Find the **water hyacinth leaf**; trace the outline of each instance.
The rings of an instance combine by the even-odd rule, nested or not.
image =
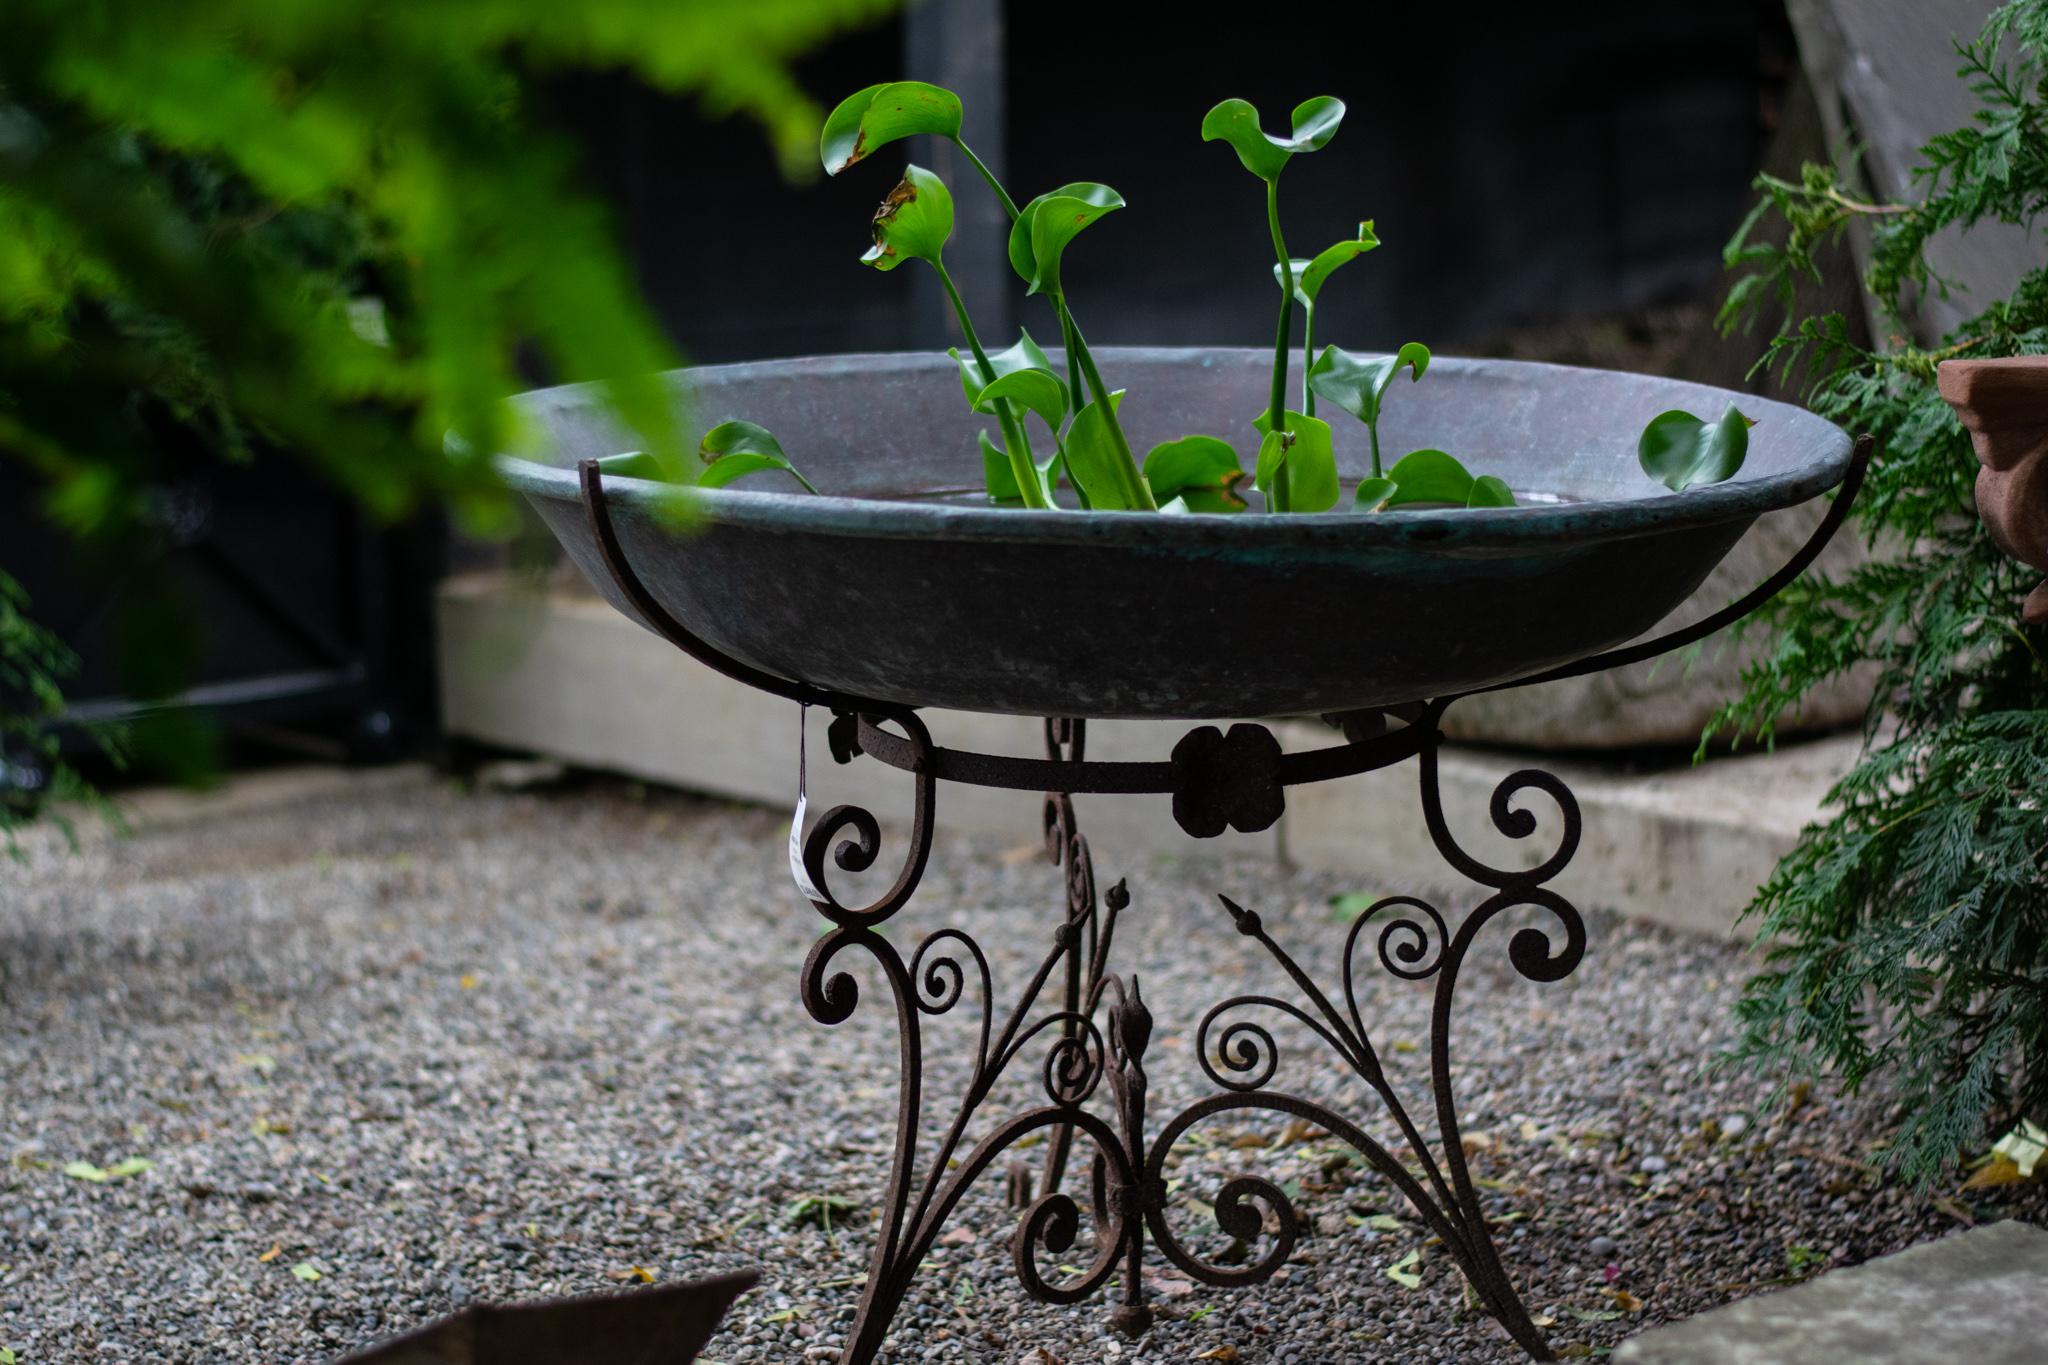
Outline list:
[[[808,492],[815,495],[819,492],[785,457],[749,452],[742,452],[719,457],[704,470],[698,481],[699,487],[722,488],[750,474],[776,470],[787,472]]]
[[[1211,436],[1193,435],[1155,446],[1144,459],[1143,474],[1156,499],[1179,499],[1188,510],[1237,511],[1247,504],[1234,490],[1246,477],[1235,449],[1227,442]]]
[[[1099,399],[1080,409],[1067,432],[1064,444],[1067,476],[1095,510],[1128,510],[1141,505],[1126,486],[1122,471],[1123,458],[1111,432],[1107,412]],[[1109,394],[1113,407],[1120,407],[1124,391],[1120,389]]]
[[[1379,510],[1398,490],[1398,485],[1390,478],[1381,477],[1364,479],[1357,487],[1354,497],[1357,506],[1362,510],[1370,511]]]
[[[705,433],[699,444],[699,456],[707,465],[696,481],[703,487],[723,487],[748,474],[770,470],[785,470],[813,495],[818,491],[788,460],[777,439],[763,427],[748,421],[733,419],[718,424]]]
[[[1052,372],[1052,363],[1028,332],[1020,330],[1020,340],[1003,351],[988,354],[990,366],[997,378],[1023,369],[1039,369]],[[987,383],[979,365],[971,354],[964,355],[956,348],[949,348],[947,353],[955,362],[959,370],[964,395],[971,406]]]
[[[1289,471],[1288,511],[1311,512],[1328,510],[1336,505],[1340,496],[1330,424],[1290,410],[1286,413],[1284,433],[1266,430],[1263,418],[1254,424],[1264,430],[1255,473],[1255,485],[1261,492],[1269,492],[1282,465]]]
[[[1388,508],[1418,504],[1446,504],[1462,507],[1468,504],[1473,492],[1474,478],[1459,461],[1444,451],[1433,449],[1412,451],[1394,463],[1387,476],[1398,487],[1383,503]]]
[[[1429,367],[1430,353],[1423,344],[1412,342],[1404,344],[1395,354],[1367,357],[1347,352],[1335,346],[1327,347],[1311,368],[1308,384],[1317,395],[1346,411],[1369,426],[1376,426],[1386,391],[1403,367],[1412,370],[1412,380],[1419,380]]]
[[[1487,475],[1475,478],[1466,505],[1472,508],[1495,507],[1512,507],[1516,505],[1512,491],[1505,481],[1495,476]]]
[[[1003,374],[982,389],[973,399],[973,407],[977,412],[994,413],[997,400],[1007,399],[1037,413],[1056,434],[1059,430],[1067,408],[1067,388],[1049,369],[1021,368]]]
[[[1659,414],[1645,427],[1638,445],[1639,462],[1646,474],[1679,493],[1695,485],[1722,482],[1740,470],[1746,456],[1749,426],[1755,425],[1731,403],[1718,422],[1708,423],[1680,409]]]
[[[1292,259],[1290,265],[1295,284],[1295,298],[1306,307],[1314,308],[1321,289],[1335,270],[1380,244],[1374,232],[1374,222],[1367,220],[1360,223],[1357,237],[1336,243],[1309,259]],[[1273,270],[1277,284],[1282,281],[1282,268],[1276,263]]]
[[[913,80],[872,85],[844,99],[827,117],[820,138],[820,159],[827,174],[836,175],[882,147],[909,135],[927,133],[950,139],[959,137],[963,110],[958,95],[941,87]]]
[[[1316,418],[1290,414],[1289,429],[1295,439],[1284,458],[1289,481],[1289,512],[1322,512],[1337,506],[1341,495],[1330,424]]]
[[[881,270],[891,270],[909,258],[937,263],[953,229],[954,211],[950,193],[937,175],[913,164],[876,210],[872,223],[873,244],[860,260]]]
[[[622,477],[664,482],[671,481],[671,474],[653,454],[642,451],[634,451],[598,458],[597,464],[601,472],[608,477]]]
[[[984,430],[978,433],[978,440],[983,466],[986,490],[991,500],[999,502],[1020,502],[1022,495],[1007,455]]]
[[[1343,102],[1325,95],[1304,102],[1293,111],[1290,135],[1283,138],[1264,133],[1256,107],[1242,99],[1227,99],[1210,108],[1200,129],[1204,141],[1227,141],[1248,171],[1264,180],[1274,180],[1295,153],[1317,151],[1333,137],[1345,113]]]
[[[1007,251],[1014,270],[1028,285],[1027,294],[1060,292],[1060,260],[1068,244],[1081,231],[1106,214],[1126,206],[1122,197],[1113,188],[1093,182],[1072,182],[1037,197],[1025,205],[1011,229]]]

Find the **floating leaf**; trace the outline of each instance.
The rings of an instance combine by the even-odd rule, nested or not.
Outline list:
[[[1194,1360],[1220,1362],[1224,1365],[1233,1365],[1241,1359],[1239,1353],[1233,1345],[1224,1344],[1194,1356]]]
[[[1062,186],[1027,203],[1012,226],[1008,242],[1008,255],[1014,270],[1028,285],[1027,293],[1061,293],[1060,264],[1065,249],[1077,234],[1101,217],[1126,205],[1121,196],[1108,186],[1090,182],[1076,182]]]
[[[148,1172],[153,1169],[153,1162],[143,1157],[135,1156],[124,1159],[106,1170],[106,1177],[111,1180],[123,1179]]]
[[[1681,492],[1696,485],[1721,482],[1733,476],[1741,468],[1747,452],[1748,428],[1755,424],[1730,403],[1720,420],[1710,424],[1680,409],[1659,414],[1645,427],[1638,444],[1639,463],[1645,472],[1674,491]]]
[[[936,265],[953,229],[954,213],[950,192],[936,174],[915,165],[907,166],[904,177],[889,193],[875,213],[872,223],[873,244],[860,260],[881,270],[891,270],[907,259],[921,259]]]
[[[282,1253],[281,1243],[275,1241],[268,1250],[260,1254],[258,1258],[259,1263],[267,1264],[277,1259]]]
[[[68,1177],[94,1183],[106,1183],[110,1174],[104,1169],[90,1162],[82,1160],[75,1160],[65,1164],[61,1172]]]
[[[1156,499],[1179,499],[1187,511],[1238,511],[1246,506],[1244,499],[1234,490],[1246,477],[1236,450],[1227,442],[1211,436],[1193,435],[1157,445],[1146,455],[1142,472]]]
[[[724,487],[749,474],[771,470],[786,471],[811,494],[819,492],[786,457],[776,438],[762,426],[735,418],[719,424],[707,431],[699,445],[699,457],[707,464],[697,481],[700,486],[714,488]],[[473,979],[465,978],[465,989],[474,986]]]
[[[1472,496],[1475,480],[1460,462],[1442,450],[1425,449],[1412,452],[1398,460],[1389,471],[1387,477],[1398,486],[1384,501],[1388,508],[1422,503],[1447,504],[1464,507]]]
[[[292,1265],[290,1272],[294,1277],[306,1282],[314,1282],[323,1278],[323,1273],[315,1264],[309,1261],[303,1261]]]
[[[1263,132],[1257,108],[1243,99],[1227,99],[1208,110],[1200,129],[1204,141],[1224,140],[1233,147],[1246,169],[1263,180],[1273,180],[1296,153],[1317,151],[1333,137],[1346,111],[1343,102],[1327,95],[1304,102],[1293,110],[1291,135],[1283,139]]]
[[[1467,506],[1472,508],[1491,507],[1511,507],[1516,505],[1512,491],[1505,481],[1495,476],[1487,475],[1475,478],[1471,492],[1467,500]]]
[[[1296,299],[1306,307],[1313,308],[1322,286],[1336,269],[1379,245],[1372,220],[1360,222],[1357,238],[1336,243],[1310,259],[1295,259],[1290,262]],[[1282,279],[1281,267],[1276,262],[1274,269],[1276,283]]]
[[[1369,511],[1378,510],[1398,493],[1399,485],[1389,477],[1363,479],[1355,491],[1355,501],[1361,509]]]
[[[1427,347],[1410,341],[1392,355],[1362,357],[1333,346],[1327,347],[1311,368],[1308,385],[1318,395],[1375,429],[1386,392],[1401,368],[1411,368],[1413,380],[1419,380],[1426,371],[1431,358]]]
[[[1420,1260],[1420,1251],[1411,1251],[1385,1269],[1385,1273],[1388,1278],[1409,1289],[1420,1288],[1421,1278],[1415,1269]]]
[[[836,175],[887,144],[915,134],[927,133],[950,139],[959,137],[963,112],[959,96],[941,87],[914,80],[872,85],[845,98],[827,117],[820,138],[820,161],[828,174]]]
[[[1398,1218],[1392,1215],[1382,1213],[1370,1216],[1366,1221],[1367,1226],[1377,1231],[1393,1232],[1402,1230],[1402,1224]]]

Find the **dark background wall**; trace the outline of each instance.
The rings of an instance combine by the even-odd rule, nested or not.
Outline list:
[[[816,55],[802,77],[823,104],[869,82],[912,76],[954,85],[968,104],[967,136],[1020,199],[1071,179],[1099,179],[1121,190],[1131,207],[1091,230],[1068,259],[1069,297],[1095,342],[1267,342],[1275,303],[1261,189],[1224,146],[1199,141],[1202,112],[1226,95],[1253,99],[1276,129],[1299,99],[1329,92],[1350,105],[1345,126],[1328,148],[1288,167],[1281,202],[1291,251],[1307,256],[1372,217],[1385,244],[1330,286],[1318,332],[1361,349],[1417,338],[1444,350],[1521,323],[1617,313],[1698,296],[1718,275],[1718,251],[1743,212],[1794,55],[1781,4],[1768,0],[1379,7],[1341,12],[1358,22],[1309,36],[1276,9],[1271,32],[1198,21],[1199,5],[1035,3],[1014,23],[999,0],[936,0]],[[678,340],[696,360],[952,344],[952,326],[925,270],[878,275],[857,265],[869,212],[908,158],[940,170],[954,186],[963,221],[948,257],[987,336],[1006,335],[1005,312],[1046,335],[1051,319],[1001,264],[999,217],[971,173],[935,149],[900,143],[834,181],[784,184],[758,131],[738,120],[707,122],[692,105],[619,82],[592,78],[563,88],[563,114],[590,150],[591,174],[617,203],[647,290]],[[705,212],[707,200],[731,194],[762,207],[745,215]]]

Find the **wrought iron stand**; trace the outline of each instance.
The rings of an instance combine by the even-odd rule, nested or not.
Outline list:
[[[773,676],[720,653],[669,616],[642,584],[621,551],[594,461],[580,467],[585,506],[608,574],[643,621],[689,655],[741,682],[831,712],[830,749],[840,763],[864,754],[913,776],[911,839],[893,885],[871,904],[848,906],[830,891],[831,870],[869,870],[881,854],[881,825],[866,808],[838,805],[805,827],[801,802],[791,834],[791,868],[800,889],[832,927],[813,945],[801,972],[802,1001],[814,1020],[833,1026],[851,1018],[859,999],[854,977],[834,965],[851,950],[873,959],[894,998],[899,1044],[898,1131],[865,1291],[841,1358],[844,1365],[874,1361],[912,1282],[965,1191],[1027,1134],[1046,1135],[1037,1181],[1022,1163],[1007,1168],[1013,1202],[1025,1209],[1012,1241],[1014,1269],[1028,1293],[1045,1302],[1077,1303],[1119,1276],[1115,1327],[1135,1335],[1151,1324],[1141,1270],[1147,1238],[1179,1270],[1212,1286],[1251,1285],[1270,1278],[1292,1254],[1298,1219],[1285,1192],[1249,1174],[1226,1181],[1213,1202],[1219,1231],[1264,1253],[1233,1266],[1202,1259],[1167,1224],[1165,1165],[1176,1142],[1192,1127],[1232,1110],[1263,1110],[1305,1119],[1346,1142],[1408,1199],[1463,1272],[1479,1300],[1532,1359],[1553,1357],[1501,1264],[1468,1168],[1450,1078],[1450,1024],[1458,977],[1479,933],[1505,910],[1534,906],[1556,924],[1518,928],[1508,939],[1508,961],[1525,979],[1549,983],[1570,975],[1584,956],[1587,938],[1579,910],[1549,886],[1576,852],[1582,824],[1575,798],[1556,776],[1531,767],[1508,774],[1491,794],[1490,821],[1505,837],[1528,839],[1539,823],[1519,799],[1533,789],[1556,802],[1562,822],[1551,854],[1529,870],[1498,869],[1470,855],[1449,832],[1437,779],[1442,715],[1456,697],[1328,717],[1345,742],[1289,755],[1263,725],[1193,728],[1163,762],[1101,762],[1085,758],[1085,720],[1048,719],[1044,759],[987,755],[937,747],[915,710],[836,694]],[[1075,793],[1170,793],[1177,823],[1195,837],[1268,829],[1283,812],[1286,788],[1384,768],[1416,759],[1422,808],[1432,842],[1449,867],[1486,892],[1456,923],[1417,897],[1388,896],[1352,922],[1342,949],[1340,1006],[1266,930],[1257,911],[1221,898],[1236,931],[1260,944],[1294,984],[1292,995],[1236,995],[1209,1008],[1196,1031],[1199,1065],[1219,1091],[1154,1125],[1147,1111],[1146,1052],[1153,1021],[1136,981],[1108,969],[1118,916],[1130,901],[1122,880],[1099,894],[1090,850],[1074,816]],[[940,782],[1044,792],[1046,851],[1065,871],[1066,907],[1049,949],[999,1025],[989,963],[974,939],[951,927],[926,935],[906,958],[878,929],[911,899],[929,858]],[[1358,1004],[1359,947],[1377,925],[1372,949],[1381,969],[1407,981],[1434,979],[1429,1055],[1435,1146],[1390,1084]],[[1315,1100],[1269,1088],[1280,1063],[1276,1041],[1256,1012],[1285,1017],[1318,1037],[1378,1097],[1420,1175],[1356,1123]],[[1803,573],[1840,526],[1862,483],[1872,444],[1862,437],[1836,501],[1805,546],[1753,592],[1693,626],[1503,686],[1525,686],[1633,663],[1701,640],[1747,615]],[[969,1080],[940,1143],[920,1161],[925,1017],[949,1013],[968,991],[971,977],[981,1016]],[[963,1153],[966,1132],[1002,1075],[1027,1053],[1040,1071],[1045,1103],[1008,1115]],[[1037,1257],[1067,1252],[1082,1231],[1083,1207],[1065,1188],[1077,1138],[1087,1145],[1092,1262],[1047,1280]]]

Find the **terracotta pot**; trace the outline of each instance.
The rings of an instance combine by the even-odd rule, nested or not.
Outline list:
[[[1974,490],[1979,514],[1995,542],[2013,558],[2048,574],[2048,356],[1948,361],[1939,365],[1939,389],[1970,433],[1981,465]],[[2030,624],[2048,624],[2048,582],[2034,588],[2023,604],[2023,615]]]

